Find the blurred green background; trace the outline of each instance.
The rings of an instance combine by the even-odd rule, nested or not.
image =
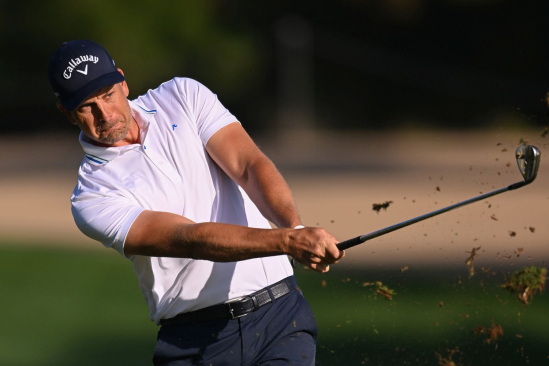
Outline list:
[[[1,102],[3,131],[57,131],[65,126],[53,106],[55,99],[48,85],[45,72],[48,60],[62,42],[83,37],[102,44],[126,74],[133,98],[175,76],[194,77],[220,95],[222,102],[252,130],[259,131],[294,122],[328,128],[366,128],[409,127],[411,123],[429,126],[468,128],[494,125],[494,116],[508,115],[516,123],[545,125],[546,106],[544,101],[549,77],[548,25],[549,5],[544,1],[490,0],[352,0],[317,2],[196,1],[180,0],[148,1],[105,1],[28,0],[0,2],[0,28],[1,32],[0,77],[5,91]]]
[[[204,83],[240,121],[287,178],[306,224],[325,227],[342,240],[372,231],[520,180],[512,153],[523,138],[547,152],[543,129],[548,126],[546,93],[549,89],[549,3],[545,1],[492,0],[360,0],[289,2],[148,0],[18,1],[0,0],[0,78],[2,85],[0,132],[0,235],[0,311],[5,317],[0,333],[0,365],[150,365],[157,329],[150,320],[130,263],[81,235],[72,221],[69,200],[82,154],[77,138],[78,132],[58,111],[45,73],[50,56],[63,41],[84,38],[101,43],[125,72],[132,99],[174,76],[189,77]],[[346,260],[323,277],[298,268],[298,279],[318,319],[318,365],[450,365],[449,358],[457,365],[537,365],[549,362],[547,347],[549,297],[539,294],[528,307],[498,287],[515,270],[531,264],[546,266],[549,201],[543,156],[538,180],[529,187],[410,228],[349,251]],[[485,334],[473,334],[474,326],[490,327],[493,323],[503,326],[504,336],[487,344]],[[476,275],[469,279],[464,263],[472,246],[481,245]],[[380,298],[366,282],[381,281],[398,293],[391,302]],[[394,201],[386,212],[372,213],[372,202]],[[518,246],[526,251],[518,258]]]

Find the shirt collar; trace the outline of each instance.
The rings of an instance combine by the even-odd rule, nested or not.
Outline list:
[[[135,148],[135,145],[127,145],[119,147],[100,147],[83,140],[84,135],[81,131],[79,138],[79,141],[84,151],[87,162],[93,165],[99,166],[104,165],[118,157],[122,151]],[[140,129],[141,137],[141,141],[144,142],[149,128],[150,123],[156,111],[144,108],[135,102],[130,100],[129,103],[131,110],[132,117],[135,119]]]

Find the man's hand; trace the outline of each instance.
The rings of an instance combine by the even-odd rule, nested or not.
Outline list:
[[[338,249],[336,245],[338,241],[335,237],[322,228],[308,228],[294,230],[290,232],[287,244],[287,253],[296,260],[317,272],[324,273],[329,271],[329,265],[336,263],[345,256],[345,252]]]

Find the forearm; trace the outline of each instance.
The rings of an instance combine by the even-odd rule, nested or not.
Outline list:
[[[290,255],[302,263],[319,272],[327,272],[329,264],[335,263],[345,254],[337,249],[337,240],[323,229],[317,228],[306,228],[301,230],[285,229],[258,229],[234,225],[218,223],[195,223],[185,217],[171,213],[150,211],[142,211],[133,223],[126,237],[124,251],[126,256],[138,255],[156,257],[165,257],[188,258],[222,262],[240,261],[255,258],[285,254]]]
[[[291,191],[286,182],[274,165],[267,157],[263,156],[250,164],[247,168],[244,178],[240,184],[265,217],[279,228],[292,228],[302,223],[294,200]]]
[[[260,257],[283,254],[288,251],[288,242],[291,230],[285,229],[257,229],[234,225],[218,223],[195,223],[181,216],[163,212],[144,211],[137,218],[128,233],[124,247],[125,255],[141,255],[159,257],[177,257],[209,260],[220,262],[237,261]]]
[[[228,262],[245,260],[254,258],[271,256],[283,254],[287,251],[286,247],[288,230],[257,229],[234,225],[215,223],[200,223],[202,224],[182,225],[177,231],[168,250],[175,257],[179,257],[185,254],[190,258],[197,259],[202,259],[219,262]]]

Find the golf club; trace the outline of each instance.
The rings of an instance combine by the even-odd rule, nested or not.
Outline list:
[[[498,194],[517,189],[529,184],[535,180],[540,162],[540,153],[539,149],[531,145],[517,147],[516,153],[516,157],[519,169],[522,175],[524,180],[511,185],[476,197],[426,214],[400,223],[365,235],[360,236],[341,242],[337,244],[338,249],[343,250],[353,247],[366,241],[386,234],[410,225],[452,210],[484,199]]]

